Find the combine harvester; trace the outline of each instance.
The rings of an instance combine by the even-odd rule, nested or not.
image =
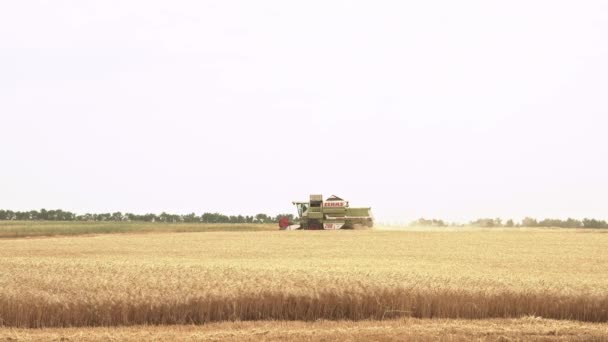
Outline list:
[[[310,202],[292,202],[297,207],[299,223],[292,223],[286,216],[279,220],[279,226],[281,230],[296,230],[300,229],[309,230],[318,230],[357,229],[373,228],[373,218],[370,207],[357,208],[349,207],[349,202],[342,199],[334,195],[323,201],[322,195],[310,195]]]

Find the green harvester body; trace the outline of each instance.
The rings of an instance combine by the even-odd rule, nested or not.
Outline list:
[[[298,216],[299,220],[298,224],[282,225],[281,229],[293,230],[293,229],[316,230],[357,229],[373,228],[373,216],[369,207],[350,207],[348,202],[334,195],[324,201],[322,195],[311,195],[309,202],[293,202],[298,211]]]

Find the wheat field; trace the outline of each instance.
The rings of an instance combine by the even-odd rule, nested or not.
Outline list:
[[[148,324],[199,324],[213,322],[259,320],[385,320],[403,318],[436,318],[473,319],[534,317],[593,322],[608,322],[608,234],[596,231],[550,230],[472,230],[452,232],[367,231],[219,232],[197,233],[116,234],[92,236],[0,240],[0,326],[21,328],[118,326]]]
[[[273,224],[247,223],[243,224],[215,223],[176,223],[125,221],[120,222],[108,221],[69,221],[65,222],[57,221],[0,221],[0,239],[9,238],[43,237],[54,236],[70,236],[127,233],[155,233],[178,232],[203,232],[226,231],[277,231],[277,225]]]

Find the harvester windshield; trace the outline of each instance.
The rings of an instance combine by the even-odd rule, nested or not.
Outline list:
[[[299,217],[302,217],[304,213],[308,210],[309,203],[307,202],[293,202],[294,205],[296,205]]]

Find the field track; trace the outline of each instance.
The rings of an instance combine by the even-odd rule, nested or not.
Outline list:
[[[122,234],[34,239],[0,239],[0,325],[7,327],[72,327],[185,324],[196,324],[227,321],[270,320],[292,321],[341,320],[389,320],[409,318],[431,318],[474,319],[535,317],[592,322],[608,322],[608,234],[593,231],[537,230],[471,231],[454,232],[355,231],[287,232],[219,232],[197,233]]]
[[[295,322],[273,321],[212,323],[200,326],[144,326],[97,328],[66,328],[24,329],[0,328],[0,341],[80,341],[84,342],[99,341],[141,341],[145,340],[164,341],[362,341],[439,341],[454,342],[477,341],[550,341],[577,342],[588,341],[603,342],[608,341],[608,324],[548,320],[532,317],[526,317],[519,319],[464,320],[430,320],[408,319],[377,321],[360,321],[356,322],[340,321]]]

